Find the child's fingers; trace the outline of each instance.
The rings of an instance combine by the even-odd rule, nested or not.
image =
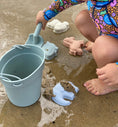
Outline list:
[[[84,49],[87,51],[91,52],[91,47],[85,47]]]
[[[97,75],[101,75],[105,74],[104,70],[102,69],[96,69],[96,73]]]
[[[45,30],[45,25],[46,24],[42,23],[42,29]]]
[[[36,25],[40,22],[38,21],[40,20],[36,19]]]
[[[105,80],[103,81],[107,80],[107,77],[104,75],[100,75],[97,77],[101,80]]]
[[[105,77],[99,76],[98,75],[98,79],[102,80],[105,84],[110,85],[111,85],[111,83],[109,79]]]

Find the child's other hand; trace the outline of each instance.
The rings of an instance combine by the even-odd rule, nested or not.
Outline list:
[[[37,14],[36,19],[36,23],[37,25],[40,21],[42,24],[42,29],[44,30],[48,21],[46,20],[45,19],[43,15],[44,15],[44,12],[43,11],[39,11]]]
[[[112,63],[108,64],[103,67],[96,70],[96,72],[98,76],[99,79],[102,80],[105,84],[112,85],[118,85],[118,68],[116,64],[117,63]]]

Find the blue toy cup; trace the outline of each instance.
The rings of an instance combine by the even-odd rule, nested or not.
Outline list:
[[[38,46],[28,44],[26,45],[21,45],[15,46],[10,50],[4,54],[0,60],[0,79],[2,83],[5,87],[7,95],[9,99],[13,104],[17,106],[24,107],[29,106],[33,104],[39,99],[40,95],[41,88],[42,74],[44,66],[45,56],[45,54],[43,50]]]

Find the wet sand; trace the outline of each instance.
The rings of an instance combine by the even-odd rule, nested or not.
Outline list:
[[[77,57],[72,56],[68,54],[68,49],[62,45],[62,40],[66,37],[74,36],[77,39],[85,39],[77,30],[74,24],[74,19],[77,13],[81,10],[86,8],[85,3],[80,6],[75,6],[64,11],[54,18],[56,18],[62,21],[68,21],[70,24],[70,29],[66,32],[62,34],[57,34],[53,33],[51,29],[47,28],[45,31],[41,30],[41,35],[45,42],[49,41],[55,44],[59,47],[58,55],[53,60],[49,61],[45,61],[45,65],[49,67],[53,76],[55,77],[55,82],[59,82],[59,81],[64,79],[73,82],[80,90],[73,101],[71,105],[66,107],[60,106],[49,100],[48,100],[41,95],[41,97],[36,103],[31,106],[24,108],[17,107],[12,104],[8,99],[3,85],[0,83],[0,127],[118,127],[118,100],[117,102],[118,93],[116,92],[107,95],[101,96],[95,96],[91,94],[83,87],[83,83],[88,80],[96,77],[95,71],[96,65],[90,53],[85,51],[82,57],[77,56]],[[30,33],[33,33],[36,26],[35,23],[35,19],[37,12],[41,9],[43,9],[49,5],[52,1],[42,0],[44,1],[38,0],[25,0],[27,1],[20,0],[14,1],[16,0],[0,0],[0,57],[14,45],[20,44],[24,44]],[[43,87],[41,89],[41,94],[45,91]]]

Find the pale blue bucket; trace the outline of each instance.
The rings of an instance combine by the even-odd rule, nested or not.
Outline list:
[[[42,76],[42,72],[44,67],[44,63],[45,57],[43,50],[40,47],[31,45],[27,45],[27,46],[24,45],[19,47],[18,46],[13,48],[9,51],[1,58],[0,63],[0,78],[2,83],[5,87],[7,95],[9,99],[14,105],[22,107],[28,106],[33,104],[38,100],[40,96]]]
[[[29,106],[33,104],[40,98],[41,90],[42,73],[43,71],[45,59],[45,54],[41,47],[31,44],[28,44],[24,45],[19,45],[15,46],[10,50],[4,54],[0,60],[0,79],[2,83],[5,87],[6,92],[9,99],[13,104],[20,107],[24,107]]]

